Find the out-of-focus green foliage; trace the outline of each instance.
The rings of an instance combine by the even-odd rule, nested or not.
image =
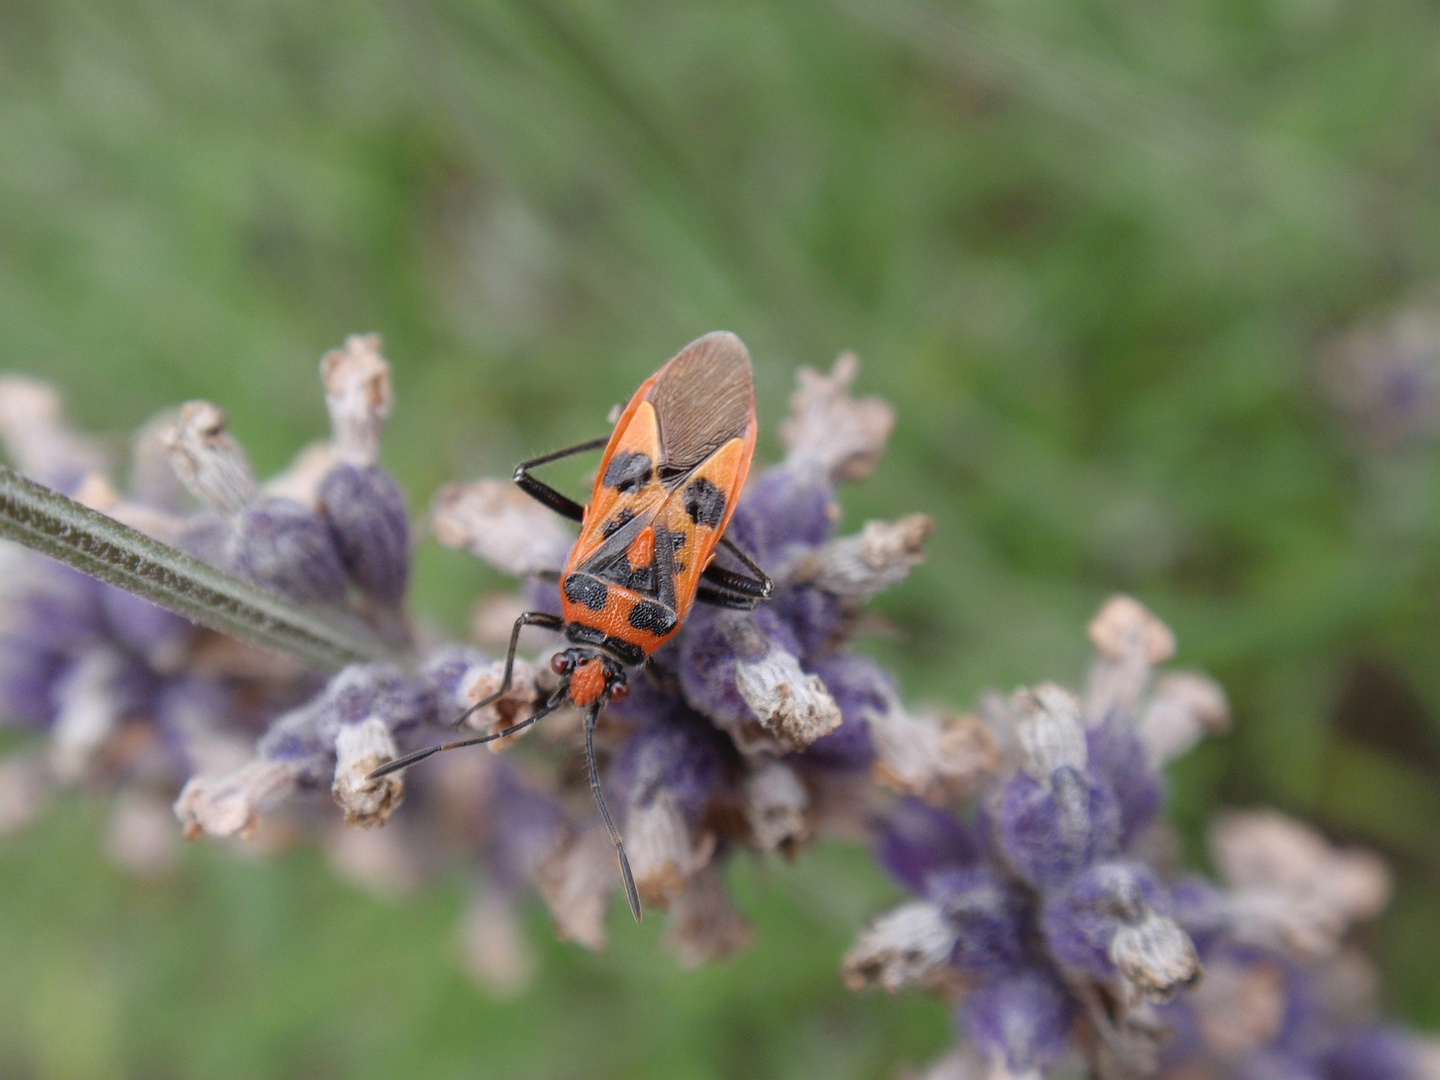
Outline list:
[[[193,396],[218,400],[264,470],[323,430],[314,362],[349,331],[383,332],[399,398],[386,455],[420,507],[441,480],[506,471],[519,456],[602,431],[605,411],[683,342],[716,326],[740,332],[756,357],[767,452],[796,366],[858,350],[864,388],[893,400],[902,420],[881,473],[847,498],[852,521],[924,509],[938,520],[930,561],[885,606],[896,632],[873,647],[902,669],[910,696],[967,704],[982,687],[1078,675],[1085,619],[1111,590],[1134,592],[1178,631],[1182,660],[1211,670],[1231,690],[1237,726],[1179,766],[1174,802],[1193,844],[1214,805],[1268,801],[1382,850],[1398,867],[1401,894],[1374,936],[1395,1010],[1416,1023],[1440,1025],[1440,470],[1436,449],[1368,453],[1339,426],[1316,390],[1316,350],[1350,321],[1400,300],[1440,272],[1440,10],[1420,0],[1192,0],[1191,4],[884,2],[880,0],[606,4],[593,0],[215,0],[11,0],[0,7],[0,363],[55,380],[88,426],[121,434],[162,405]],[[924,1002],[851,1001],[832,974],[848,930],[886,889],[852,854],[829,851],[792,870],[749,874],[743,892],[761,933],[748,957],[698,977],[674,974],[645,931],[619,930],[611,958],[547,945],[542,979],[520,1003],[488,1004],[462,981],[450,953],[455,897],[443,892],[394,909],[354,896],[305,855],[260,867],[197,851],[174,884],[134,886],[97,863],[92,825],[66,810],[0,853],[0,1076],[867,1076],[943,1044],[938,1009]],[[492,580],[462,555],[424,551],[415,604],[456,629]]]

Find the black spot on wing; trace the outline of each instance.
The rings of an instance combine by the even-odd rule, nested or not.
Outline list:
[[[641,452],[621,451],[614,455],[606,469],[603,479],[604,484],[623,493],[627,493],[639,489],[650,481],[653,470],[653,462],[649,456]]]
[[[565,577],[563,584],[563,590],[567,599],[595,611],[600,611],[605,607],[608,596],[608,589],[605,583],[589,575],[576,573]]]
[[[713,528],[717,527],[723,518],[726,507],[726,500],[724,495],[716,485],[703,477],[695,480],[686,487],[683,495],[685,510],[693,522]]]
[[[602,527],[602,536],[607,540],[635,518],[635,513],[628,508],[624,508],[613,518]]]
[[[632,608],[628,620],[631,626],[639,630],[649,632],[657,636],[663,636],[673,631],[679,621],[671,609],[661,604],[643,599]]]

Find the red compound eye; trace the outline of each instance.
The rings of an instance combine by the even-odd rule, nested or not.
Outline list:
[[[555,674],[562,675],[570,671],[572,664],[570,658],[563,653],[557,653],[552,657],[550,665]]]
[[[619,682],[611,688],[609,696],[612,702],[617,702],[622,701],[629,695],[630,689],[627,682]]]

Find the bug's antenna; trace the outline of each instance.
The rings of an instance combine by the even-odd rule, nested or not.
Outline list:
[[[566,700],[563,687],[543,707],[526,719],[501,731],[479,737],[429,747],[406,755],[382,765],[367,775],[366,780],[373,780],[396,772],[440,752],[492,742],[523,730],[558,708]]]
[[[593,746],[593,730],[598,717],[600,706],[597,702],[585,715],[585,733],[586,751],[589,779],[593,794],[605,825],[616,849],[626,895],[632,914],[638,924],[642,921],[642,913],[638,893],[622,840],[613,823],[604,801],[595,762]]]

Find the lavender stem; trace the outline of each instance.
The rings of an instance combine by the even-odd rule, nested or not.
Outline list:
[[[308,665],[330,671],[358,662],[396,661],[396,655],[361,625],[334,611],[320,617],[227,574],[0,465],[0,536],[139,596],[206,627],[262,647],[294,656]]]

